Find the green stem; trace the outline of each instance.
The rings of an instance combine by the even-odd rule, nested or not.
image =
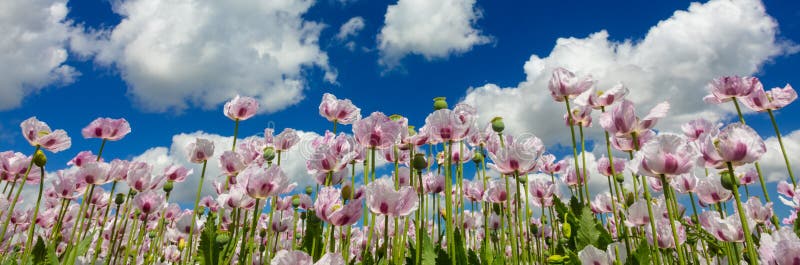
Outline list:
[[[651,195],[649,191],[649,187],[647,183],[647,177],[643,175],[642,179],[642,183],[648,212],[649,222],[650,227],[653,238],[654,248],[657,256],[656,263],[658,264],[660,263],[661,255],[657,245],[657,231],[655,223],[656,219],[654,217],[652,206]],[[632,140],[635,150],[639,150],[638,138],[636,133],[631,133]],[[634,174],[634,180],[636,177]]]
[[[36,202],[33,214],[29,227],[28,236],[25,247],[24,252],[23,259],[26,260],[32,245],[33,237],[39,210],[43,189],[45,177],[44,170],[44,166],[39,167],[41,173],[38,193]]]
[[[738,190],[738,183],[734,182],[734,187],[732,190],[740,219],[745,238],[747,248],[747,252],[749,257],[750,262],[757,264],[758,262],[757,256],[755,252],[755,247],[750,231],[747,218],[741,202]],[[732,176],[734,173],[733,166],[731,162],[727,162],[728,171]]]
[[[665,202],[669,218],[668,217],[672,233],[676,251],[678,253],[679,261],[681,265],[685,264],[685,258],[679,242],[678,230],[676,228],[675,223],[676,213],[669,201],[674,199],[671,191],[671,187],[664,174],[661,174],[660,177],[663,189],[664,189]],[[656,241],[657,234],[654,233],[654,241]],[[655,220],[651,220],[652,223]]]
[[[779,145],[785,162],[788,173],[794,188],[796,188],[796,181],[792,171],[790,163],[783,143],[781,134],[772,110],[767,110],[767,111],[769,115],[778,140]]]
[[[571,134],[572,145],[573,157],[573,166],[580,185],[580,168],[578,162],[577,144],[576,139],[574,127],[573,123],[568,121],[569,125]],[[567,110],[568,118],[569,121],[573,120],[572,114],[569,102],[569,98],[566,96],[564,97]],[[584,198],[583,194],[583,190],[579,188],[579,197],[583,203],[588,203]]]
[[[185,257],[188,262],[192,257],[193,239],[195,227],[197,212],[197,207],[199,203],[201,196],[204,179],[205,174],[207,166],[207,160],[203,161],[203,166],[201,172],[200,180],[197,191],[196,195],[196,199],[194,203],[194,207],[192,209],[192,217],[191,221],[187,247],[188,247],[188,255]]]
[[[445,222],[446,234],[448,249],[454,249],[454,235],[453,226],[454,220],[452,212],[452,171],[451,167],[452,157],[452,141],[448,141],[445,146],[446,159],[445,160],[445,207],[446,213]],[[452,264],[456,264],[454,253],[455,255],[455,251],[450,251],[449,256]]]
[[[584,136],[583,128],[582,126],[578,126],[579,130],[580,141],[581,147],[581,157],[582,173],[583,177],[581,181],[583,184],[587,201],[587,205],[591,198],[588,186],[588,180],[586,161],[586,152]]]
[[[235,119],[235,125],[233,139],[232,147],[231,151],[235,151],[236,147],[238,133],[239,127],[239,119]]]

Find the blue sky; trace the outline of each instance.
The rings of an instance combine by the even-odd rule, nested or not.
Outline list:
[[[97,150],[100,141],[82,139],[79,130],[96,117],[128,118],[134,131],[121,141],[109,144],[103,155],[108,158],[134,158],[155,147],[176,147],[173,136],[198,131],[225,136],[232,135],[233,123],[221,113],[222,103],[237,93],[259,97],[272,110],[241,123],[240,136],[259,134],[268,126],[321,133],[332,125],[316,113],[323,92],[353,100],[365,116],[374,111],[402,114],[419,127],[431,109],[432,97],[446,96],[451,105],[464,100],[477,106],[483,122],[498,114],[507,117],[507,127],[514,133],[531,132],[542,137],[556,155],[567,155],[565,129],[559,126],[564,107],[548,99],[545,83],[551,69],[559,65],[598,78],[601,86],[621,81],[629,86],[642,114],[659,101],[669,100],[676,117],[665,120],[659,128],[674,131],[679,123],[698,116],[730,122],[733,109],[703,104],[704,84],[718,75],[756,75],[768,88],[799,83],[797,71],[800,65],[796,44],[800,39],[800,7],[792,1],[717,0],[692,4],[686,1],[628,2],[582,1],[491,1],[447,0],[448,6],[417,9],[422,1],[371,1],[359,0],[279,1],[286,6],[264,8],[280,12],[246,12],[250,1],[235,2],[243,11],[201,1],[189,1],[209,8],[216,17],[184,12],[197,10],[163,4],[156,15],[132,7],[147,6],[148,0],[111,1],[39,0],[35,1],[13,1],[19,12],[43,12],[43,7],[66,5],[66,18],[44,26],[58,25],[66,28],[56,40],[43,40],[45,46],[63,49],[68,55],[58,66],[68,66],[81,73],[66,81],[52,75],[53,68],[44,68],[44,77],[0,76],[0,92],[24,91],[19,101],[0,106],[0,148],[28,152],[31,148],[20,135],[18,123],[33,115],[57,128],[65,129],[73,138],[73,148],[50,157],[51,169],[57,169],[80,150]],[[276,36],[292,41],[297,33],[306,36],[302,51],[312,53],[311,58],[294,54],[291,47],[274,54],[280,63],[292,65],[288,70],[266,63],[257,65],[230,63],[264,61],[237,52],[251,48],[252,41],[236,42],[246,32],[258,32],[262,42]],[[145,62],[163,59],[135,45],[167,45],[183,38],[202,47],[204,43],[226,43],[212,59],[231,58],[223,63],[193,61],[202,56],[196,46],[180,45],[167,49],[178,59],[164,68],[139,66]],[[788,135],[800,128],[800,120],[793,116],[800,108],[796,102],[778,114],[783,134]],[[38,31],[41,22],[12,17],[0,20],[0,28],[20,28]],[[775,135],[766,116],[754,113],[746,119],[765,138]],[[364,28],[344,39],[339,39],[340,26],[355,17],[363,17]],[[268,82],[285,83],[288,78],[302,83],[288,100]],[[31,57],[43,52],[12,44],[0,47],[0,58],[15,58],[8,54],[30,52]],[[42,67],[27,60],[1,62],[8,69]],[[229,23],[228,27],[198,26],[205,29],[193,34],[190,26],[197,21]],[[161,26],[173,31],[147,40],[146,29]],[[271,21],[298,23],[293,29],[266,29]],[[259,76],[276,73],[239,71],[230,68],[274,70],[279,72],[271,79]],[[214,68],[220,70],[204,74],[180,72],[184,66],[188,69]],[[381,42],[392,37],[381,33],[386,28],[396,30],[401,41]],[[451,26],[438,26],[429,19],[439,12]],[[394,6],[413,11],[407,13],[397,7],[396,20],[388,24],[387,13]],[[171,98],[155,107],[147,103],[159,98]],[[413,28],[417,26],[434,28],[433,33],[425,33]],[[228,95],[209,99],[191,93]],[[257,85],[237,87],[239,80],[252,81]],[[387,64],[388,53],[401,59]],[[288,20],[275,19],[277,13],[289,16]],[[788,141],[800,142],[800,132]],[[664,44],[662,40],[674,40],[675,44]],[[325,77],[335,72],[335,81]],[[460,39],[467,35],[479,40]],[[170,158],[180,159],[173,150]],[[595,137],[599,131],[588,132]]]

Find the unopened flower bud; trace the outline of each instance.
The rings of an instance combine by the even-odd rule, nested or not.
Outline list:
[[[407,125],[408,131],[409,136],[413,136],[416,135],[415,126],[409,125],[408,127]]]
[[[313,188],[311,186],[307,186],[305,189],[305,193],[310,196],[313,192]]]
[[[477,164],[479,164],[483,162],[484,158],[483,154],[480,152],[475,152],[473,156],[472,161]]]
[[[398,114],[393,114],[389,116],[390,119],[394,121],[399,121],[403,119],[403,116],[402,116]]]
[[[413,161],[413,165],[414,169],[418,170],[422,170],[426,168],[428,165],[424,154],[418,153],[414,155]]]
[[[150,231],[149,233],[148,231],[148,238],[153,239],[156,237],[156,233],[154,231]]]
[[[353,193],[353,189],[352,185],[344,185],[342,188],[341,193],[342,199],[347,200],[353,199],[352,198]]]
[[[624,175],[620,173],[614,175],[614,179],[619,183],[623,183],[625,179]]]
[[[39,167],[43,167],[45,166],[47,162],[47,158],[43,151],[41,150],[37,150],[34,155],[33,157],[33,161],[35,165]]]
[[[266,237],[267,231],[266,229],[261,229],[259,232],[259,236],[262,238]]]
[[[300,205],[300,198],[296,195],[292,197],[292,205],[295,209],[296,208]]]
[[[721,183],[724,188],[728,190],[732,190],[736,188],[736,184],[738,181],[734,175],[727,171],[724,171],[720,173]]]
[[[433,99],[434,101],[434,105],[433,103],[434,109],[434,110],[447,109],[448,107],[448,105],[445,97],[437,97]]]
[[[271,162],[275,157],[276,156],[274,148],[270,146],[268,146],[263,149],[263,153],[262,157],[263,157],[265,161]]]
[[[630,206],[634,203],[635,199],[634,194],[631,192],[629,192],[625,194],[625,201],[626,205]]]
[[[526,185],[527,183],[527,176],[525,175],[521,175],[517,177],[518,180],[521,184]]]
[[[172,181],[168,181],[164,184],[163,189],[164,191],[168,193],[172,190],[174,186],[174,182]]]
[[[504,123],[502,117],[494,117],[491,121],[492,128],[494,132],[501,133],[504,129],[505,128]]]
[[[223,232],[223,233],[217,235],[216,238],[216,242],[219,244],[226,244],[230,239],[230,235],[229,237],[228,233]]]

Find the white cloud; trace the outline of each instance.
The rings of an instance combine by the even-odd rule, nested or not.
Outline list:
[[[417,0],[400,0],[397,4],[388,6],[385,18],[384,25],[378,37],[378,45],[381,55],[380,63],[389,67],[397,66],[402,58],[409,54],[419,54],[430,60],[440,58],[446,58],[452,54],[460,54],[471,50],[473,46],[489,43],[490,39],[473,26],[482,15],[475,6],[476,0],[447,0],[439,1]]]
[[[756,73],[760,66],[776,56],[792,52],[797,49],[790,44],[777,41],[778,23],[766,13],[763,5],[757,0],[713,0],[704,4],[692,3],[687,11],[677,11],[669,18],[652,27],[644,38],[638,41],[617,42],[609,40],[609,32],[601,31],[584,38],[571,37],[558,39],[550,54],[544,58],[533,54],[523,67],[527,78],[515,87],[502,88],[492,83],[470,89],[463,100],[478,108],[481,122],[485,122],[495,116],[504,116],[507,129],[513,133],[531,132],[542,138],[545,143],[569,145],[570,138],[562,117],[565,112],[564,104],[551,100],[547,86],[551,72],[556,67],[562,66],[583,75],[590,74],[599,81],[598,88],[607,89],[617,82],[623,82],[632,90],[628,98],[637,104],[637,112],[643,115],[658,102],[669,101],[672,106],[668,117],[657,125],[659,129],[676,130],[681,123],[699,117],[715,120],[732,112],[728,107],[711,106],[702,102],[702,96],[706,94],[705,85],[714,77],[733,74],[746,75]],[[586,134],[596,139],[603,139],[599,125],[595,124]]]
[[[114,3],[114,12],[122,16],[122,21],[95,43],[96,47],[83,47],[82,52],[96,51],[95,61],[103,64],[116,66],[129,87],[128,92],[140,107],[149,111],[181,111],[193,105],[209,109],[238,94],[256,97],[261,103],[261,111],[274,112],[303,100],[303,91],[306,87],[306,69],[315,67],[324,70],[326,82],[336,82],[336,71],[328,65],[328,55],[318,46],[318,38],[324,24],[304,20],[303,16],[315,2],[310,0],[250,1],[233,1],[194,0],[184,1],[128,0]]]
[[[66,18],[68,11],[65,0],[8,0],[0,2],[0,38],[0,61],[2,65],[0,69],[0,111],[19,107],[24,97],[51,85],[65,85],[73,82],[81,74],[73,67],[65,64],[68,57],[66,45],[72,35],[78,32]]]
[[[360,32],[365,27],[365,23],[363,18],[359,16],[349,19],[345,24],[341,25],[339,31],[336,36],[337,39],[343,40],[351,36],[357,36]]]

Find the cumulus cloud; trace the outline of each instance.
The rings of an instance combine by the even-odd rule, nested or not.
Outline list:
[[[491,39],[474,27],[476,23],[482,16],[480,12],[475,6],[476,0],[449,0],[439,1],[417,0],[400,0],[397,4],[388,6],[385,18],[384,25],[378,36],[378,46],[381,55],[380,64],[390,67],[397,66],[402,58],[409,54],[419,54],[430,60],[440,58],[446,58],[452,54],[460,54],[470,51],[473,46],[489,43]]]
[[[629,99],[636,103],[638,112],[642,115],[659,102],[668,101],[672,106],[668,118],[658,123],[658,129],[675,130],[684,122],[699,117],[717,120],[731,113],[731,108],[706,105],[701,99],[707,93],[705,86],[712,78],[722,75],[750,75],[756,73],[762,65],[776,56],[796,51],[794,44],[778,41],[778,23],[767,14],[762,3],[756,0],[713,0],[703,4],[692,3],[687,10],[680,10],[651,28],[643,38],[637,41],[630,40],[616,42],[609,39],[609,33],[603,30],[582,38],[575,37],[559,38],[548,56],[531,55],[524,67],[527,78],[515,87],[501,87],[491,83],[469,89],[464,100],[477,108],[482,122],[486,122],[496,115],[504,117],[508,130],[515,133],[531,132],[542,138],[545,143],[569,145],[569,137],[564,135],[566,129],[562,117],[566,110],[564,104],[551,100],[547,86],[552,70],[557,67],[564,67],[582,75],[591,75],[598,80],[599,89],[608,89],[617,82],[622,82],[630,88]],[[595,124],[587,133],[595,139],[602,139],[599,126]]]
[[[770,137],[764,140],[767,148],[767,153],[760,158],[759,163],[766,182],[776,182],[784,180],[791,183],[783,156],[778,142],[777,137]],[[792,166],[793,172],[797,178],[798,163],[798,154],[800,154],[800,130],[796,130],[786,135],[783,135],[782,139],[787,155]]]
[[[0,2],[0,35],[4,37],[0,41],[0,60],[3,66],[0,70],[0,110],[6,110],[19,107],[24,97],[52,85],[64,85],[74,82],[80,73],[73,67],[65,64],[68,57],[67,43],[74,34],[79,34],[80,30],[74,26],[72,21],[66,19],[68,11],[66,0],[10,0]]]
[[[365,23],[363,17],[358,16],[350,19],[345,23],[341,25],[339,31],[336,36],[337,39],[343,40],[351,36],[357,36],[360,32],[365,27]]]
[[[141,0],[115,1],[114,12],[122,17],[121,22],[105,33],[103,38],[81,48],[83,53],[95,53],[95,62],[116,67],[128,85],[128,93],[143,110],[159,112],[183,110],[191,106],[212,108],[237,94],[256,97],[261,103],[261,112],[274,112],[303,100],[303,91],[307,86],[307,68],[318,68],[325,72],[324,79],[329,82],[336,82],[336,70],[329,66],[327,54],[319,48],[318,39],[324,24],[304,20],[303,16],[315,2],[308,0],[264,1],[240,1],[230,2],[207,0],[175,1]]]

